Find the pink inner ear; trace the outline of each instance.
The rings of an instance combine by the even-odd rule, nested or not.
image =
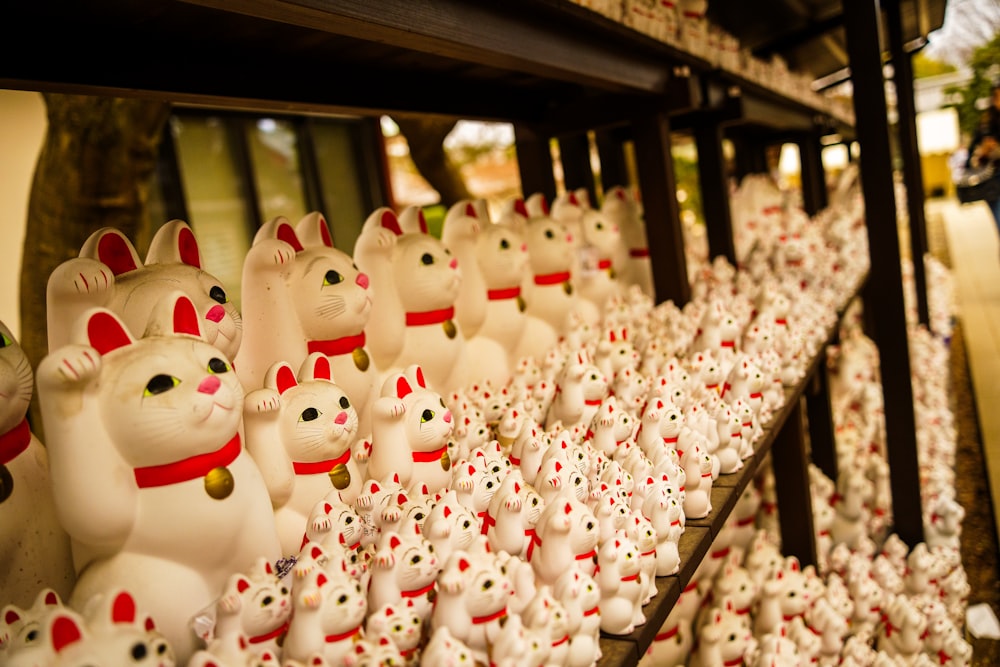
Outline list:
[[[76,622],[71,617],[62,615],[53,620],[51,631],[52,646],[57,653],[69,645],[82,640],[82,633]]]
[[[125,592],[118,595],[113,602],[112,613],[112,621],[115,623],[134,623],[136,616],[136,608],[135,601],[129,593]]]
[[[131,338],[117,318],[108,312],[97,312],[88,320],[87,331],[88,339],[91,346],[97,350],[99,354],[104,355],[109,352],[132,343]]]
[[[54,591],[49,591],[46,595],[44,599],[44,604],[48,606],[58,605],[59,599],[57,595]]]
[[[322,573],[320,573],[317,577],[317,586],[321,587],[327,583],[327,577]]]
[[[466,570],[470,567],[470,564],[466,559],[462,558],[458,563],[460,571],[464,572]]]
[[[9,625],[14,623],[20,620],[20,616],[16,612],[12,610],[8,610],[4,617],[4,621]]]
[[[245,591],[250,588],[250,582],[244,578],[241,577],[237,582],[237,589],[239,593],[243,593]]]
[[[174,305],[173,322],[173,327],[174,333],[180,333],[200,336],[200,332],[197,312],[191,300],[187,296],[179,298]]]
[[[470,202],[466,204],[466,209],[465,214],[467,217],[478,218],[474,205]]]
[[[399,547],[401,543],[401,541],[396,537],[394,536],[390,538],[390,547],[391,549],[395,549]]]
[[[403,398],[407,395],[412,392],[412,388],[410,386],[408,381],[404,377],[400,377],[397,381],[397,389],[396,393],[398,398]]]
[[[422,209],[418,211],[418,216],[419,226],[423,234],[428,234],[429,230],[423,210]]]
[[[181,227],[177,237],[178,252],[182,262],[187,265],[201,269],[201,264],[199,250],[196,239],[191,229],[185,227]]]
[[[278,368],[276,379],[277,387],[279,394],[283,394],[289,389],[297,385],[297,382],[294,374],[289,366],[285,365]]]
[[[332,373],[330,365],[329,358],[325,356],[321,356],[316,358],[314,365],[313,372],[314,377],[319,379],[332,380]]]
[[[301,252],[303,247],[292,226],[286,223],[280,223],[276,232],[277,238],[290,244],[296,252]]]
[[[549,215],[550,211],[549,205],[547,200],[544,196],[540,198],[541,203],[541,207],[544,215]]]
[[[423,388],[427,387],[426,383],[422,369],[418,366],[416,370],[416,377],[418,385]]]
[[[390,211],[385,211],[382,216],[381,221],[381,226],[392,231],[396,236],[401,236],[403,233],[396,215]]]
[[[522,216],[526,218],[530,217],[524,200],[518,197],[514,204],[514,208],[515,212]]]
[[[152,617],[146,617],[144,624],[144,627],[147,632],[155,631],[155,623]]]
[[[97,252],[99,260],[111,268],[112,272],[117,276],[137,269],[136,262],[126,241],[116,233],[109,232],[101,236],[98,242]]]
[[[323,244],[327,247],[333,247],[333,241],[326,221],[323,216],[319,216],[318,223],[320,230],[320,234]]]

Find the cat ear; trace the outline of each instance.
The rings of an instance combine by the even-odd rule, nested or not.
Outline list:
[[[311,212],[301,219],[295,226],[295,230],[299,239],[304,247],[313,247],[324,246],[330,248],[334,247],[332,236],[327,222],[322,214],[318,212]]]
[[[298,385],[298,383],[294,372],[289,364],[283,361],[277,361],[269,368],[264,381],[264,386],[276,390],[279,394],[283,394],[289,389]]]
[[[320,352],[313,352],[307,356],[300,369],[298,375],[299,381],[304,381],[318,379],[333,381],[331,365],[328,357],[324,354]]]
[[[126,623],[131,624],[135,622],[137,613],[135,601],[130,593],[124,591],[117,594],[113,600],[111,612],[111,619],[114,624]]]
[[[413,391],[409,383],[405,377],[398,377],[396,385],[396,390],[397,398],[402,399]]]
[[[7,605],[3,614],[3,620],[7,625],[11,625],[15,623],[21,619],[21,615],[17,611],[14,605]]]
[[[394,550],[399,547],[402,543],[400,539],[396,535],[392,535],[389,540],[390,549]]]
[[[75,617],[63,612],[58,612],[49,622],[49,636],[52,643],[52,647],[57,654],[68,646],[83,640],[84,635],[82,625]]]
[[[287,243],[298,253],[303,250],[303,246],[296,233],[296,230],[286,218],[280,217],[274,221],[274,237]]]
[[[142,266],[137,252],[131,241],[119,230],[109,227],[105,227],[94,232],[84,244],[80,252],[80,257],[96,259],[109,267],[116,276],[133,271]]]
[[[459,571],[464,572],[471,566],[468,560],[464,558],[460,558],[458,562]]]
[[[239,576],[236,582],[237,593],[242,593],[251,587],[251,582],[245,577]]]
[[[415,371],[416,380],[418,385],[423,388],[426,388],[427,386],[421,366],[416,366]]]
[[[135,341],[122,321],[112,311],[105,309],[94,309],[85,319],[83,339],[102,356],[114,350],[131,344]]]
[[[380,226],[393,232],[397,236],[403,235],[403,231],[400,225],[400,222],[395,213],[388,209],[383,211],[379,220]]]
[[[151,632],[156,630],[155,622],[151,616],[146,616],[143,625],[144,629],[148,632]]]
[[[202,260],[198,244],[192,229],[187,223],[181,220],[171,220],[160,227],[155,234],[150,244],[146,259],[146,265],[155,264],[180,263],[197,268],[202,268]]]

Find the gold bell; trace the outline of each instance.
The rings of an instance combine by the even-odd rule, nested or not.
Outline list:
[[[573,287],[571,283],[567,281],[562,284],[563,288],[564,291],[566,295],[572,295],[573,291]]]
[[[13,477],[5,465],[0,465],[0,503],[4,502],[12,495],[14,482]]]
[[[450,470],[451,466],[450,456],[446,450],[442,455],[440,460],[442,468],[446,471]]]
[[[235,486],[235,482],[232,473],[225,467],[220,466],[211,470],[205,475],[204,482],[206,493],[214,499],[221,500],[227,498],[232,492]]]
[[[353,360],[358,370],[365,372],[369,368],[370,360],[368,355],[364,348],[358,347],[353,350],[352,355]]]
[[[518,308],[520,312],[525,312],[526,306],[526,302],[522,296],[518,295],[516,298]]]
[[[453,320],[449,319],[442,323],[443,328],[448,338],[451,339],[455,338],[457,331],[456,325],[454,324]]]
[[[334,466],[332,470],[328,474],[334,487],[338,490],[344,490],[351,484],[351,476],[349,471],[345,465],[341,463]]]

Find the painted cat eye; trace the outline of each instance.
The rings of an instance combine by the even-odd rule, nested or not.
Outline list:
[[[181,381],[176,377],[164,374],[158,374],[149,380],[144,390],[144,396],[150,396],[163,393],[179,385]]]
[[[501,239],[500,244],[500,248],[505,250],[510,248],[510,244],[508,240],[506,239]]]
[[[344,604],[347,602],[348,598],[346,594],[343,594],[338,597],[337,603],[338,601],[338,604]]]
[[[273,597],[269,595],[263,598],[261,602],[261,607],[265,607],[269,605],[273,602]]]
[[[341,408],[346,409],[350,407],[350,402],[348,398],[346,397],[342,397],[339,399],[339,403],[341,407]]]
[[[546,230],[544,236],[548,239],[553,239],[555,235],[553,231],[551,230]]]
[[[434,418],[435,414],[434,412],[426,408],[421,415],[421,423],[425,423],[429,421]]]
[[[0,332],[0,348],[4,348],[12,345],[13,341],[4,333]]]
[[[216,374],[229,372],[230,368],[229,364],[221,359],[213,357],[208,363],[208,367],[209,371]]]
[[[330,270],[325,273],[323,285],[325,286],[329,285],[333,285],[341,283],[344,279],[342,275],[338,271]]]
[[[319,417],[321,413],[316,408],[310,407],[303,410],[300,416],[300,421],[306,422],[315,420]]]
[[[210,289],[209,294],[210,298],[221,304],[224,304],[228,302],[228,297],[225,291],[219,286],[214,286]]]
[[[429,253],[424,253],[421,257],[422,264],[426,265],[430,265],[434,263],[434,257]]]
[[[140,661],[144,659],[147,655],[147,649],[145,645],[141,643],[137,643],[132,646],[132,648],[130,652],[131,656],[134,661]]]

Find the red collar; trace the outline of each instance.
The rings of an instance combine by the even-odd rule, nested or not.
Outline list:
[[[536,285],[551,285],[563,283],[569,281],[571,275],[569,271],[563,271],[549,274],[535,275],[533,280]]]
[[[5,465],[11,461],[27,449],[30,443],[31,433],[26,416],[19,424],[9,431],[0,436],[0,465]]]
[[[238,432],[221,448],[213,452],[193,456],[171,463],[135,468],[133,471],[136,482],[139,488],[157,487],[175,484],[203,477],[212,470],[219,467],[226,467],[234,461],[241,452],[241,440]]]
[[[633,258],[645,258],[649,257],[649,252],[648,248],[633,248],[629,250],[629,256]]]
[[[720,342],[720,346],[723,347],[735,348],[735,340],[725,340]]]
[[[596,606],[584,612],[583,615],[585,617],[597,614],[599,613],[599,606]]]
[[[402,591],[401,595],[406,598],[414,598],[419,597],[428,593],[433,589],[435,583],[433,580],[431,583],[419,589],[407,591]]]
[[[622,582],[636,581],[639,577],[639,573],[635,573],[635,574],[624,576],[620,578]]]
[[[665,641],[670,639],[677,635],[679,629],[679,625],[678,625],[665,632],[656,635],[653,641]]]
[[[714,551],[711,553],[711,557],[714,559],[724,558],[729,555],[730,551],[730,547],[726,547],[720,550]]]
[[[669,444],[673,444],[678,442],[679,436],[665,436],[662,438],[664,443]]]
[[[452,306],[446,308],[435,310],[420,312],[410,312],[406,313],[406,325],[411,326],[428,325],[441,323],[449,320],[454,317],[454,307]]]
[[[300,475],[328,473],[337,465],[346,465],[350,458],[351,454],[351,450],[349,449],[341,455],[333,459],[315,462],[293,462],[293,467],[295,474]]]
[[[526,553],[525,560],[530,562],[533,552],[536,545],[541,545],[542,542],[534,528],[525,529],[525,535],[530,538]]]
[[[366,342],[365,332],[363,330],[361,333],[330,340],[313,340],[307,342],[307,348],[309,353],[320,352],[328,356],[337,356],[350,353],[357,348],[363,348]]]
[[[602,399],[585,399],[585,404],[589,406],[598,406],[602,403]]]
[[[481,535],[487,535],[489,527],[496,527],[496,520],[491,516],[487,510],[483,514],[482,518],[482,522]]]
[[[556,641],[552,642],[552,647],[556,647],[561,645],[569,640],[569,636],[568,634]]]
[[[265,642],[269,640],[275,639],[288,630],[289,626],[289,622],[287,622],[269,633],[252,637],[248,641],[252,644],[256,644]]]
[[[723,663],[724,667],[736,667],[740,666],[744,664],[743,657],[739,657],[734,659],[727,661]]]
[[[412,452],[412,458],[414,462],[420,462],[424,463],[437,461],[441,459],[447,448],[447,444],[439,449],[427,452]]]
[[[502,618],[507,616],[508,611],[506,606],[496,612],[488,615],[471,618],[474,624],[481,624]]]
[[[325,636],[324,641],[327,643],[334,643],[353,637],[360,635],[361,631],[361,626],[358,627],[343,633]]]
[[[644,556],[650,556],[655,555],[656,551],[655,547],[654,549],[650,550],[646,552],[643,552],[639,555]]]
[[[763,396],[762,392],[754,392],[749,394],[749,398],[754,399],[761,399],[764,397]]]
[[[736,521],[736,526],[743,527],[752,524],[755,520],[755,516],[751,515],[740,519]]]
[[[686,593],[693,591],[697,588],[697,581],[691,581],[683,590],[683,592]]]
[[[598,262],[598,270],[607,270],[612,268],[612,259],[600,259]]]
[[[518,285],[514,287],[501,289],[494,289],[488,290],[487,295],[489,300],[504,300],[517,298],[521,293],[521,289]]]
[[[508,458],[512,465],[520,467],[521,459],[512,455],[509,455]]]
[[[591,558],[596,557],[597,554],[595,550],[588,551],[589,552],[575,556],[575,559],[579,561],[586,560]]]

